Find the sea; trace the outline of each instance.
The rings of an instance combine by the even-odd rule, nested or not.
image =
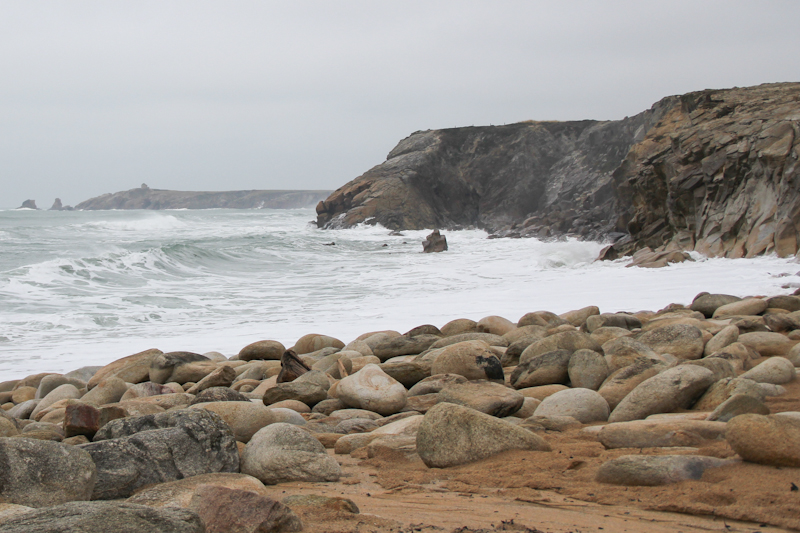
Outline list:
[[[320,230],[313,224],[314,209],[274,210],[50,211],[0,209],[0,382],[40,372],[65,372],[89,365],[100,365],[152,347],[166,351],[220,352],[230,357],[252,342],[273,338],[289,347],[305,333],[333,335],[346,343],[365,332],[392,329],[402,333],[423,323],[441,326],[453,319],[498,315],[515,322],[528,311],[547,310],[558,313],[597,304],[602,312],[658,310],[672,303],[689,304],[701,290],[742,296],[790,294],[800,285],[799,266],[793,258],[709,259],[696,254],[693,261],[658,269],[628,268],[629,260],[595,262],[604,243],[568,239],[546,242],[535,239],[492,239],[482,230],[446,231],[449,251],[424,255],[421,243],[430,231],[404,231],[397,235],[380,226],[365,225],[344,230]]]

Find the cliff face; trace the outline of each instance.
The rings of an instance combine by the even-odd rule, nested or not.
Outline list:
[[[504,126],[463,128],[418,132],[401,141],[384,162],[342,187],[317,206],[318,227],[348,227],[362,222],[379,223],[391,229],[481,227],[501,235],[574,235],[595,240],[611,236],[618,240],[608,257],[631,253],[640,248],[697,250],[709,255],[750,256],[774,250],[783,255],[795,254],[800,246],[800,199],[798,195],[797,140],[800,117],[800,83],[784,83],[740,89],[702,91],[662,99],[648,111],[619,121],[528,122]]]
[[[161,190],[149,188],[144,184],[141,188],[99,196],[80,203],[74,207],[78,210],[132,209],[193,209],[226,208],[244,209],[261,208],[284,209],[312,206],[331,191],[289,191],[285,190],[265,191],[253,190],[249,191],[202,192]]]
[[[800,96],[800,83],[784,83],[739,89],[699,91],[682,96],[649,132],[644,141],[634,146],[613,176],[620,215],[630,236],[613,247],[617,254],[627,254],[644,247],[698,251],[710,256],[749,257],[775,251],[782,256],[795,255],[800,247]]]

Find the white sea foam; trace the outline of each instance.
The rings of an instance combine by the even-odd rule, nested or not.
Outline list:
[[[396,237],[380,226],[363,225],[353,229],[322,231],[309,224],[314,210],[285,210],[130,212],[70,212],[57,215],[0,212],[0,230],[14,237],[13,242],[0,240],[0,381],[42,371],[66,371],[88,364],[102,364],[146,348],[203,352],[215,349],[231,356],[253,340],[276,339],[289,346],[304,333],[315,332],[333,335],[346,342],[369,330],[394,329],[402,332],[426,322],[440,326],[454,318],[500,315],[515,321],[528,311],[547,309],[558,313],[588,305],[599,305],[603,311],[658,309],[672,302],[687,303],[701,290],[739,295],[788,293],[800,284],[794,260],[767,257],[735,260],[705,259],[658,269],[626,268],[627,261],[593,262],[602,244],[569,240],[545,243],[534,239],[490,239],[480,230],[446,232],[451,250],[440,254],[422,254],[420,243],[429,231],[408,231]]]

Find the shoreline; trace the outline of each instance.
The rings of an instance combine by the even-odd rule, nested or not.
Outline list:
[[[601,313],[593,306],[557,314],[546,311],[528,312],[515,324],[499,316],[453,320],[442,326],[422,325],[407,331],[366,332],[349,343],[320,334],[303,335],[291,348],[271,339],[248,344],[235,356],[151,350],[121,358],[102,367],[78,369],[67,374],[34,375],[0,385],[3,466],[14,479],[25,479],[28,466],[13,459],[22,445],[37,469],[52,470],[53,485],[11,483],[0,491],[0,527],[11,529],[67,509],[80,509],[81,521],[104,505],[127,505],[136,512],[177,507],[187,512],[183,522],[212,521],[210,487],[226,497],[259,498],[258,508],[305,531],[405,531],[417,526],[448,531],[517,531],[571,531],[595,515],[595,522],[636,531],[655,531],[652,520],[688,531],[705,529],[721,520],[743,532],[759,523],[780,528],[800,528],[792,486],[800,485],[800,449],[780,445],[800,432],[800,388],[794,365],[800,366],[800,296],[746,297],[701,293],[692,303],[636,313]],[[182,446],[198,450],[168,468],[152,462],[156,442],[168,442],[173,454]],[[81,491],[58,484],[57,449],[83,465],[70,467],[69,485],[80,485],[78,472],[87,471]],[[135,444],[135,459],[107,454],[110,448]],[[463,501],[474,511],[454,517],[441,505],[457,506]],[[644,478],[637,468],[622,467],[625,461],[650,465]],[[418,507],[421,523],[399,511]],[[296,454],[314,449],[312,463]],[[131,469],[142,472],[123,484]]]

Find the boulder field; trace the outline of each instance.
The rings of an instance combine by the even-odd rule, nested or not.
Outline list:
[[[505,318],[456,319],[439,327],[427,323],[404,333],[389,330],[366,333],[348,343],[329,335],[307,334],[289,348],[275,340],[256,340],[236,354],[146,351],[123,357],[101,367],[85,367],[66,374],[42,373],[0,383],[0,531],[88,530],[112,523],[116,531],[237,532],[300,531],[319,518],[320,509],[349,516],[360,512],[353,500],[320,494],[328,484],[346,487],[361,483],[351,471],[354,459],[380,466],[378,478],[390,485],[451,475],[463,481],[471,470],[489,461],[500,479],[483,482],[515,485],[502,476],[525,475],[532,480],[569,455],[558,489],[570,491],[569,474],[574,471],[576,483],[644,490],[680,485],[683,492],[741,475],[744,486],[752,476],[800,475],[800,394],[796,394],[796,366],[800,366],[800,327],[800,296],[748,297],[701,293],[689,304],[672,304],[658,311],[604,313],[596,306],[558,314],[546,311],[528,312],[515,323]],[[756,521],[796,528],[800,521],[773,509],[747,512]],[[711,513],[736,519],[732,503],[717,505]],[[284,494],[297,486],[310,487],[318,493]],[[405,482],[384,480],[395,471]]]
[[[615,243],[600,256],[606,260],[633,254],[638,266],[655,267],[688,259],[686,252],[694,250],[709,256],[748,257],[774,252],[781,256],[794,256],[800,249],[800,123],[800,83],[776,83],[752,87],[700,91],[662,99],[644,112],[616,121],[521,122],[516,124],[419,131],[400,141],[383,162],[343,186],[317,205],[317,226],[324,228],[350,227],[360,223],[378,223],[393,230],[411,229],[481,227],[498,236],[551,238],[565,235],[594,240],[609,239]]]

